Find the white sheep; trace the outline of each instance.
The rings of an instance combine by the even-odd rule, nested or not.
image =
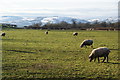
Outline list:
[[[48,34],[48,31],[46,31],[45,34]]]
[[[99,57],[104,57],[103,61],[101,62],[104,62],[107,57],[107,63],[108,61],[108,56],[110,52],[110,50],[108,48],[104,47],[98,47],[100,48],[93,49],[90,55],[89,56],[90,62],[94,59],[95,62],[96,58],[98,58],[98,62],[100,62]]]
[[[77,36],[78,34],[79,33],[75,32],[74,31],[73,36]]]
[[[85,47],[89,46],[93,47],[92,44],[93,44],[93,40],[84,40],[81,44],[80,46],[81,48],[85,46]]]
[[[7,34],[3,32],[2,34],[1,32],[1,36],[5,36]]]

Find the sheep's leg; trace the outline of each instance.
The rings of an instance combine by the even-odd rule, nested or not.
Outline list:
[[[108,55],[107,57],[107,63],[108,61]]]
[[[94,63],[96,60],[96,58],[94,58]]]
[[[102,62],[104,62],[106,58],[105,56]]]
[[[91,48],[93,48],[93,45],[91,45]]]
[[[98,62],[100,62],[99,57],[98,58]]]

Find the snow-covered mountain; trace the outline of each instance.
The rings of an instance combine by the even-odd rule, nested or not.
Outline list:
[[[23,17],[17,16],[1,16],[0,19],[0,23],[14,24],[18,26],[16,27],[22,27],[34,24],[35,23],[39,23],[43,18],[44,17],[34,18]]]
[[[112,22],[113,23],[118,22],[118,18],[113,18],[111,17],[106,19],[103,21],[108,22]]]
[[[117,22],[117,19],[109,18],[104,20],[96,19],[92,19],[86,20],[78,18],[68,17],[60,17],[56,16],[48,17],[40,17],[32,18],[28,17],[14,16],[0,16],[0,23],[14,24],[18,26],[16,27],[22,27],[34,24],[35,23],[42,23],[42,25],[49,23],[59,23],[63,21],[67,22],[68,23],[72,23],[73,20],[77,22],[78,23],[85,23],[89,22],[92,23],[96,21],[101,22],[101,21],[110,22]]]
[[[98,19],[89,19],[88,21],[91,23],[93,23],[97,21],[98,22],[105,22],[110,23],[108,22],[113,23],[118,22],[118,18],[114,18],[110,17],[111,18],[102,19],[104,20]]]

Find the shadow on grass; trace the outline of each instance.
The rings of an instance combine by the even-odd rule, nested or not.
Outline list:
[[[109,49],[111,50],[115,50],[120,51],[120,49]],[[95,49],[97,48],[92,48]]]
[[[103,63],[114,64],[120,64],[119,62],[105,62]]]
[[[11,42],[16,41],[25,41],[21,39],[16,39],[12,38],[14,39],[1,39],[4,41],[13,41]]]
[[[30,52],[26,51],[14,50],[6,50],[9,51],[17,52],[24,53],[36,53],[34,52]]]
[[[120,80],[116,78],[101,78],[103,77],[91,78],[82,77],[74,78],[22,78],[12,77],[8,77],[10,78],[4,77],[6,78],[2,78],[2,80]]]

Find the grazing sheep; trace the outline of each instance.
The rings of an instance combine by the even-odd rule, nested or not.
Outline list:
[[[6,34],[7,33],[2,33],[1,36],[5,36]]]
[[[81,44],[80,46],[81,48],[85,46],[86,48],[86,46],[90,46],[93,47],[92,44],[93,44],[93,40],[84,40]]]
[[[48,31],[46,31],[45,34],[48,34]]]
[[[103,61],[101,62],[104,62],[107,57],[107,63],[108,61],[108,56],[110,52],[111,51],[107,48],[105,47],[102,47],[92,50],[91,54],[89,56],[90,62],[94,59],[95,62],[96,58],[98,58],[98,62],[100,62],[99,57],[104,57]]]
[[[74,31],[73,36],[77,36],[78,34],[79,33],[75,32]]]

